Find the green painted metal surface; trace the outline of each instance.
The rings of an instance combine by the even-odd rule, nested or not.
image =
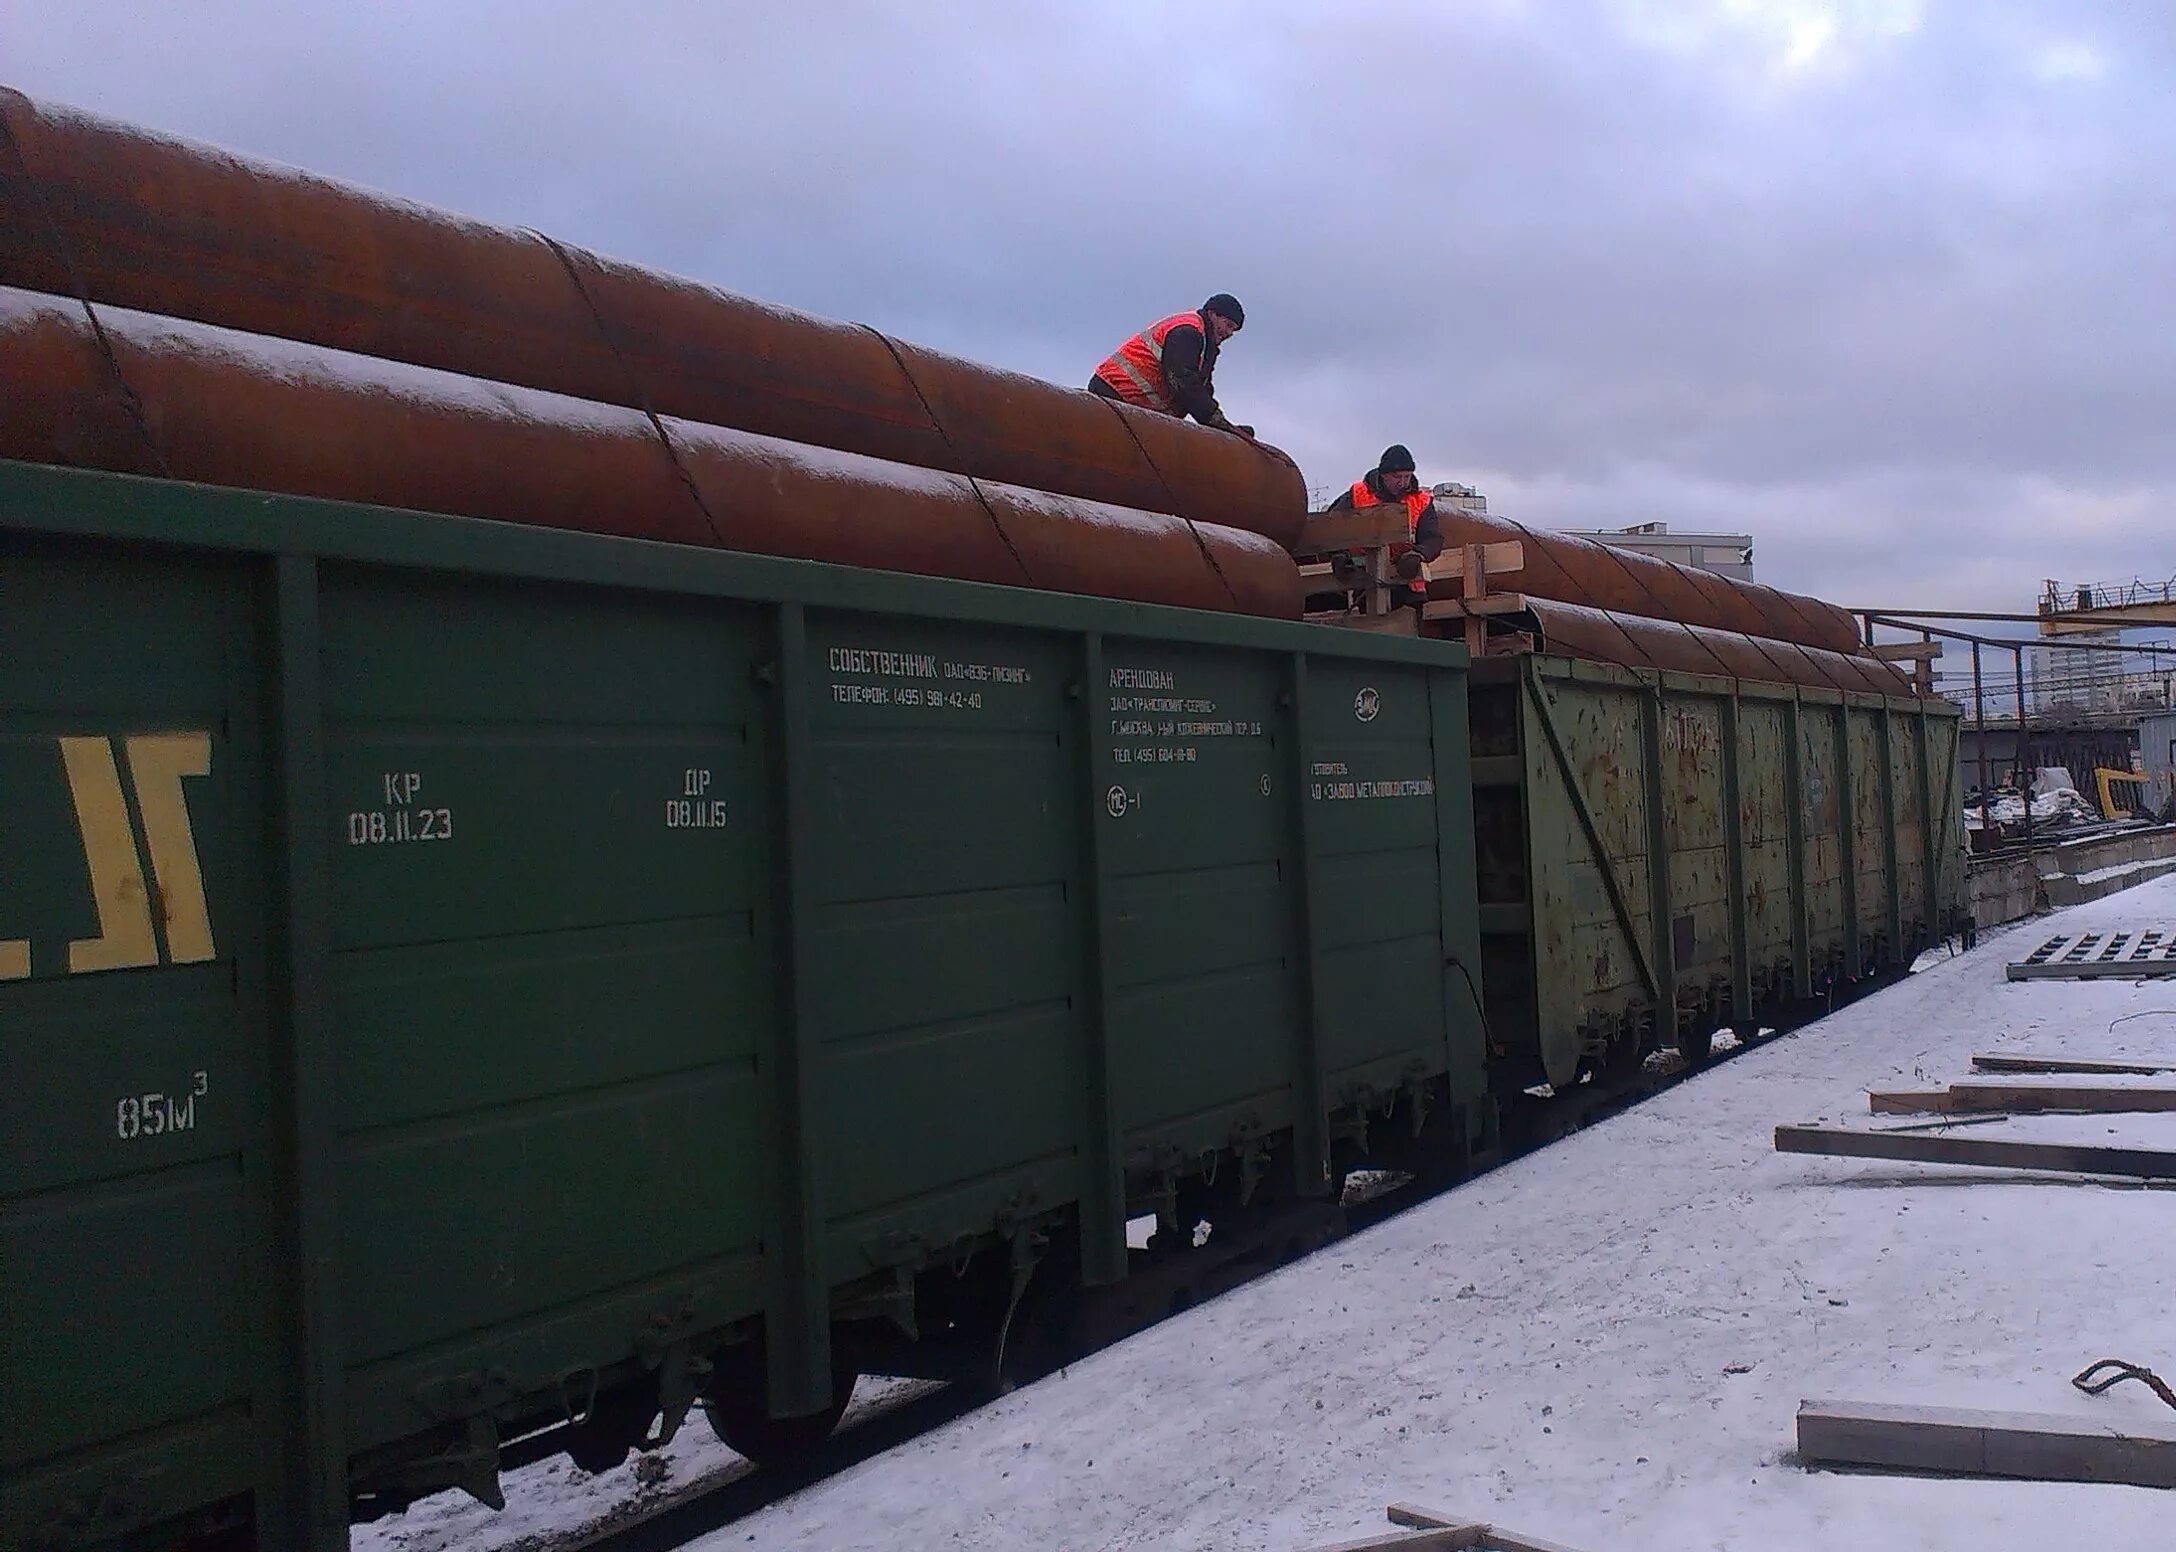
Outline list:
[[[1479,664],[1472,684],[1480,902],[1492,1021],[1509,1054],[1501,1081],[1569,1083],[1586,1067],[1635,1061],[1642,1052],[1753,1019],[1842,978],[1897,967],[1956,926],[1963,910],[1954,710],[1945,703],[1830,694],[1675,674],[1648,675],[1560,658],[1524,658]]]
[[[0,1467],[0,1542],[81,1547],[138,1528],[246,1510],[267,1547],[341,1546],[350,1493],[489,1483],[500,1436],[577,1412],[598,1385],[643,1375],[683,1395],[726,1345],[762,1339],[775,1413],[818,1411],[831,1391],[832,1312],[907,1274],[1071,1228],[1085,1282],[1122,1276],[1130,1183],[1278,1144],[1302,1189],[1322,1190],[1333,1117],[1421,1084],[1487,1124],[1463,650],[1456,646],[4,464],[0,466]]]

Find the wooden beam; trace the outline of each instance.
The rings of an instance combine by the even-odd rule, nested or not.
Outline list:
[[[1432,599],[1422,607],[1421,613],[1425,619],[1456,619],[1471,616],[1494,616],[1523,612],[1527,607],[1525,597],[1519,594],[1493,594],[1471,600],[1453,599]]]
[[[2143,1060],[2048,1056],[2017,1054],[1978,1054],[1971,1058],[1972,1067],[1982,1071],[2014,1073],[2079,1073],[2117,1075],[2151,1075],[2176,1073],[2176,1062],[2159,1063]]]
[[[1336,618],[1346,627],[1375,633],[1412,636],[1418,634],[1418,622],[1415,611],[1409,608],[1400,608],[1391,613],[1364,615],[1344,615]]]
[[[1809,1463],[1881,1467],[2036,1480],[2116,1483],[2165,1488],[2176,1487],[2176,1424],[2138,1418],[2106,1422],[2083,1416],[2000,1412],[1969,1409],[1805,1401],[1797,1414],[1798,1454]]]
[[[1942,644],[1934,642],[1906,642],[1874,645],[1870,650],[1873,657],[1888,662],[1906,661],[1922,663],[1938,660],[1942,654]]]
[[[2176,1151],[2097,1145],[2062,1144],[1897,1131],[1884,1132],[1817,1126],[1777,1126],[1773,1142],[1777,1152],[2028,1170],[2117,1175],[2134,1178],[2176,1178]]]
[[[2176,1086],[2071,1085],[1993,1081],[1960,1081],[1941,1091],[1869,1091],[1869,1111],[1878,1114],[1959,1114],[2063,1112],[2080,1113],[2143,1113],[2176,1111]]]
[[[1388,1518],[1395,1524],[1426,1529],[1438,1529],[1475,1539],[1458,1544],[1474,1548],[1479,1552],[1576,1552],[1573,1548],[1482,1522],[1474,1522],[1408,1503],[1396,1503],[1388,1507]]]
[[[1312,558],[1336,553],[1383,548],[1407,542],[1411,535],[1401,506],[1315,516],[1307,521],[1293,550],[1295,556]],[[1488,576],[1524,570],[1523,541],[1509,540],[1462,547],[1447,547],[1430,568],[1435,578],[1462,577],[1466,572],[1462,550],[1477,549],[1482,567]]]
[[[1375,548],[1408,541],[1410,533],[1403,508],[1399,505],[1360,511],[1343,511],[1310,517],[1303,526],[1300,538],[1293,548],[1294,555],[1314,555],[1340,551]]]
[[[1469,594],[1485,592],[1488,579],[1500,575],[1524,570],[1523,541],[1497,541],[1446,548],[1429,569],[1430,577],[1438,580],[1456,578],[1464,583]]]
[[[1468,1552],[1483,1545],[1478,1538],[1487,1528],[1482,1526],[1435,1529],[1411,1529],[1394,1531],[1320,1548],[1315,1552]]]

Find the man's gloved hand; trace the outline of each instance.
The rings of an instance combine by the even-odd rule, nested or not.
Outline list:
[[[1424,562],[1422,556],[1416,551],[1408,550],[1397,557],[1394,563],[1395,572],[1401,579],[1409,581],[1416,580],[1422,575]]]

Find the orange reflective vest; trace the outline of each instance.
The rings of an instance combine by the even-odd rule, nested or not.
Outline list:
[[[1098,367],[1095,375],[1126,402],[1174,416],[1182,413],[1168,386],[1161,364],[1165,337],[1177,326],[1192,327],[1203,334],[1205,354],[1210,336],[1201,312],[1193,311],[1167,317],[1127,340]]]
[[[1408,543],[1390,546],[1390,555],[1393,560],[1414,546],[1420,517],[1430,509],[1434,499],[1433,493],[1423,486],[1398,499],[1406,510],[1408,521]],[[1364,478],[1352,485],[1350,493],[1355,510],[1363,510],[1384,504]],[[1416,577],[1405,584],[1409,590],[1424,594],[1427,589],[1426,577]]]

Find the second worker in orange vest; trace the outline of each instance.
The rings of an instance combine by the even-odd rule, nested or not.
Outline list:
[[[1179,417],[1191,416],[1203,425],[1252,438],[1254,428],[1229,421],[1213,394],[1213,371],[1221,344],[1243,327],[1244,313],[1238,301],[1227,293],[1211,296],[1200,309],[1162,319],[1120,345],[1097,369],[1087,387],[1100,396]]]
[[[1435,560],[1445,548],[1432,492],[1419,484],[1414,457],[1402,443],[1386,448],[1377,466],[1329,504],[1328,511],[1363,510],[1379,505],[1400,504],[1406,509],[1409,542],[1390,547],[1394,570],[1405,582],[1403,602],[1416,605],[1426,602],[1427,582],[1422,573],[1423,563]],[[1339,567],[1339,581],[1352,585],[1344,573],[1359,570],[1359,566]]]

